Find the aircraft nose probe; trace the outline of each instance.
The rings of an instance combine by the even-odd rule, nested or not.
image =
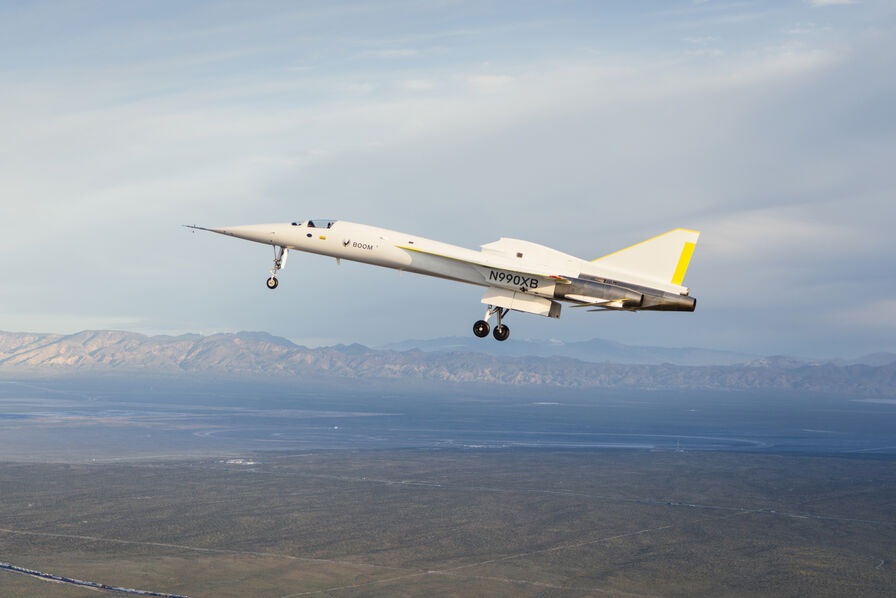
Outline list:
[[[274,251],[273,267],[270,271],[270,276],[266,282],[267,289],[276,289],[279,283],[276,273],[285,267],[288,256],[288,247],[276,245],[273,241],[277,234],[270,225],[250,225],[209,228],[196,225],[182,225],[188,229],[206,231],[234,237],[273,245]]]

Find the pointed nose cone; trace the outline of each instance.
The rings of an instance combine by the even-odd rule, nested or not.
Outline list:
[[[278,236],[282,235],[283,224],[266,224],[233,226],[210,229],[214,232],[256,242],[270,244],[276,244]]]

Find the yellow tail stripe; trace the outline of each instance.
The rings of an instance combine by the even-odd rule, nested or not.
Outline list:
[[[671,282],[675,285],[682,285],[685,274],[689,265],[690,260],[695,249],[695,243],[686,242],[677,265]]]

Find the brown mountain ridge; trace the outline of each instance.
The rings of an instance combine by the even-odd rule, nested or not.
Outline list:
[[[277,376],[301,379],[318,378],[353,380],[380,379],[432,382],[683,390],[766,390],[823,392],[873,396],[896,396],[896,362],[881,366],[824,364],[807,364],[786,358],[768,358],[744,365],[698,366],[590,363],[567,357],[508,357],[469,352],[431,352],[372,349],[359,345],[307,348],[264,332],[243,332],[232,334],[165,336],[147,336],[131,331],[85,331],[70,335],[0,332],[0,377],[88,374],[192,375],[243,377]]]

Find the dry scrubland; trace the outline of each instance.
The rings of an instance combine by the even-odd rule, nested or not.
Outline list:
[[[891,461],[737,454],[628,451],[408,451],[262,455],[259,465],[226,464],[217,460],[129,465],[0,465],[0,558],[30,568],[88,580],[199,597],[368,596],[849,596],[889,596],[896,585],[896,471]],[[0,571],[0,596],[96,597],[94,592]]]

